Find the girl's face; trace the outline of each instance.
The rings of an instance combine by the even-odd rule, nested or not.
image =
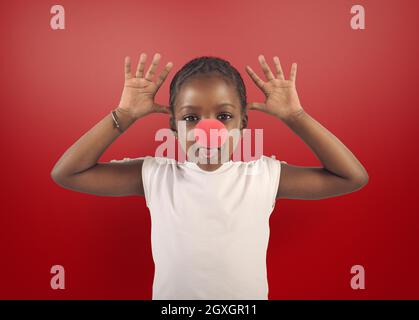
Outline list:
[[[180,132],[178,122],[182,120],[186,122],[186,136],[193,129],[201,119],[216,119],[222,122],[228,131],[235,129],[240,130],[240,136],[247,123],[247,115],[243,114],[239,97],[235,87],[219,76],[215,75],[203,75],[190,79],[183,83],[177,95],[174,107],[174,118],[176,125],[176,133]],[[218,160],[215,164],[209,163],[210,159],[206,158],[205,164],[199,163],[203,160],[197,163],[202,169],[211,171],[216,169],[222,164],[221,149],[219,147]],[[227,158],[230,159],[234,149],[234,140],[231,135],[228,140]],[[186,152],[196,142],[186,140]],[[195,156],[198,157],[200,149],[197,149]]]

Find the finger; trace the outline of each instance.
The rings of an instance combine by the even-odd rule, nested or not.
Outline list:
[[[159,88],[166,78],[173,66],[173,63],[171,62],[169,62],[159,76],[156,83],[157,87]]]
[[[263,55],[259,55],[259,61],[261,65],[262,69],[264,73],[267,78],[268,81],[275,79],[275,78],[268,65]]]
[[[170,108],[167,106],[156,103],[153,104],[153,105],[155,112],[159,113],[163,113],[168,114],[170,113]]]
[[[130,79],[132,77],[131,72],[131,60],[129,56],[126,56],[125,58],[124,65],[124,69],[125,79]]]
[[[295,84],[296,79],[297,69],[297,63],[293,63],[291,67],[290,77],[290,81],[291,79]]]
[[[274,60],[274,62],[277,74],[277,78],[283,80],[285,80],[284,74],[280,63],[279,57],[275,56],[273,60]]]
[[[141,53],[139,61],[137,67],[136,73],[136,77],[141,78],[143,77],[144,70],[145,66],[145,62],[147,57],[146,53]]]
[[[262,89],[264,85],[264,81],[258,77],[256,73],[249,67],[251,66],[246,66],[246,71],[247,71],[249,75],[258,87]]]
[[[247,105],[247,109],[250,110],[263,110],[266,106],[267,105],[263,103],[259,103],[256,102],[252,103],[248,103]]]
[[[160,55],[159,53],[156,53],[153,58],[152,62],[146,74],[145,79],[150,80],[148,81],[153,81],[153,77],[157,69],[157,66],[161,56]]]

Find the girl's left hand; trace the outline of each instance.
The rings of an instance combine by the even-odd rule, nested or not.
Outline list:
[[[263,55],[259,55],[259,62],[268,81],[265,82],[257,76],[255,72],[248,66],[246,66],[246,70],[257,86],[262,90],[266,97],[265,103],[248,103],[247,107],[250,110],[259,110],[282,119],[280,120],[285,120],[304,111],[300,103],[296,89],[295,83],[296,79],[297,66],[296,62],[292,64],[289,80],[285,80],[284,74],[281,67],[279,59],[276,55],[273,60],[274,60],[276,71],[276,77],[274,76],[267,63]]]

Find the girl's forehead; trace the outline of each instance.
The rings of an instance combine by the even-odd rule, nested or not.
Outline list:
[[[238,96],[235,87],[227,81],[220,77],[211,77],[199,77],[189,80],[182,85],[177,95],[177,105],[188,104],[192,104],[207,103],[211,102],[218,103],[222,100],[233,104],[238,102]]]

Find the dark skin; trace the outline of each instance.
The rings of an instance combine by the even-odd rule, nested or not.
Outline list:
[[[227,82],[216,74],[201,76],[197,76],[189,80],[182,85],[176,97],[173,115],[176,124],[180,121],[186,121],[186,134],[193,130],[200,120],[207,119],[216,119],[222,122],[228,131],[235,128],[240,128],[241,130],[247,126],[247,115],[242,109],[237,91],[233,84]],[[209,158],[196,163],[202,170],[211,171],[215,170],[221,166],[223,161],[221,156],[223,151],[220,148],[216,163],[210,163]],[[230,159],[234,151],[233,136],[228,139],[229,144],[225,151],[228,155],[225,159]],[[186,140],[186,150],[189,150],[195,141]],[[178,138],[178,127],[172,129]],[[194,154],[197,156],[199,151]]]
[[[369,177],[364,167],[347,147],[335,136],[306,112],[300,103],[296,88],[297,64],[292,63],[289,79],[286,79],[278,57],[273,58],[275,68],[273,73],[263,55],[259,55],[258,59],[266,80],[262,80],[250,67],[246,65],[246,71],[259,89],[263,92],[266,98],[264,103],[251,103],[247,106],[252,110],[257,110],[271,115],[285,124],[298,136],[299,136],[321,162],[322,167],[309,167],[281,164],[281,178],[276,198],[282,198],[311,200],[328,198],[353,192],[368,184]]]
[[[368,175],[365,169],[347,147],[336,137],[308,114],[302,107],[299,101],[295,85],[297,64],[292,65],[290,79],[286,80],[278,59],[274,57],[275,75],[270,69],[263,56],[259,56],[259,62],[267,80],[261,80],[250,67],[245,67],[248,74],[265,95],[266,99],[264,103],[248,103],[247,110],[257,110],[273,116],[289,127],[292,131],[304,141],[322,163],[322,167],[305,167],[281,163],[280,183],[276,198],[302,199],[306,200],[323,199],[353,192],[365,186],[368,181]],[[98,162],[101,155],[121,133],[113,127],[112,116],[109,114],[74,143],[61,157],[55,165],[51,173],[53,180],[62,187],[75,191],[97,195],[110,196],[144,195],[141,175],[142,159],[132,159],[128,161],[106,162]],[[174,113],[176,121],[180,120],[192,113],[196,116],[188,118],[187,130],[191,130],[200,118],[215,118],[223,122],[227,129],[237,128],[241,130],[247,126],[247,117],[242,113],[237,93],[233,87],[217,76],[192,79],[181,88],[176,103]],[[170,114],[169,107],[155,103],[154,97],[173,66],[169,61],[157,79],[153,79],[160,58],[160,54],[155,54],[148,70],[144,74],[146,54],[142,53],[135,74],[131,74],[131,60],[127,56],[125,60],[125,83],[120,103],[116,110],[123,130],[127,129],[138,120],[153,112]],[[220,164],[197,164],[204,170],[215,170]],[[187,104],[196,106],[193,111],[180,109]],[[218,106],[222,103],[229,103],[233,106]],[[188,149],[193,142],[187,145]]]

